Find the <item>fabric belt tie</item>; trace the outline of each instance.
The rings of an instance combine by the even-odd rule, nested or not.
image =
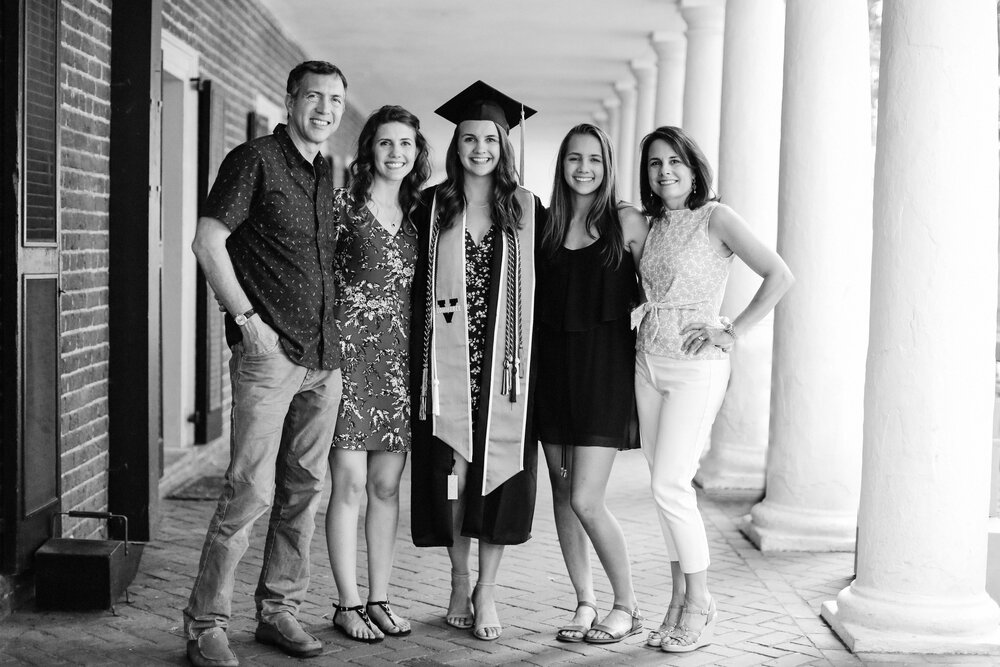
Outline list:
[[[647,301],[641,304],[632,310],[630,316],[630,320],[631,328],[638,331],[642,323],[649,314],[653,313],[655,323],[655,327],[652,336],[655,339],[659,331],[660,323],[659,313],[663,311],[675,310],[684,311],[696,311],[701,306],[709,302],[705,300],[686,303],[658,302]]]

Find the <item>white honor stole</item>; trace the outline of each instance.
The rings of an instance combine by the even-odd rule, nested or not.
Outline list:
[[[487,401],[480,405],[479,420],[487,422],[482,495],[487,495],[522,470],[527,410],[527,391],[530,372],[535,276],[534,237],[534,199],[528,191],[519,188],[516,195],[522,208],[521,228],[514,234],[500,234],[502,249],[499,296],[496,306],[491,349],[486,350],[489,373],[482,374]],[[465,278],[465,246],[466,218],[464,211],[460,222],[431,236],[430,298],[433,312],[431,346],[429,351],[432,433],[466,460],[472,462],[474,435],[472,431],[468,319]],[[432,231],[436,224],[436,195],[431,208]]]

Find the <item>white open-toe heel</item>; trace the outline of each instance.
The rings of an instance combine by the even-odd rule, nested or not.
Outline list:
[[[711,643],[717,620],[717,608],[713,597],[707,610],[702,610],[685,605],[678,625],[667,637],[662,640],[660,647],[662,651],[673,653],[684,653],[694,651]],[[704,617],[700,628],[691,627],[694,619],[700,617]],[[677,639],[678,643],[670,642]]]

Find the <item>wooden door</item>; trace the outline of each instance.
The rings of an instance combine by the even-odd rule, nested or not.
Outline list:
[[[3,500],[3,519],[0,530],[3,571],[16,574],[30,568],[32,554],[48,536],[49,519],[60,507],[60,316],[59,115],[59,71],[60,17],[58,0],[4,2],[0,15],[0,42],[3,84],[0,94],[2,150],[0,209],[3,220],[0,242],[0,400],[3,406],[0,416],[0,494]]]

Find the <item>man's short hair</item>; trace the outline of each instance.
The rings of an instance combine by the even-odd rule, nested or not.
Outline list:
[[[324,75],[335,75],[339,76],[346,92],[347,86],[346,77],[338,67],[326,61],[305,61],[294,67],[289,73],[286,88],[286,92],[293,97],[297,96],[302,80],[309,73]]]

